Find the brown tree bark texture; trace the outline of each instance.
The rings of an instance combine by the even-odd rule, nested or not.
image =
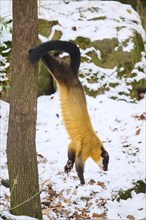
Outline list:
[[[10,100],[10,108],[9,123],[7,145],[7,150],[8,168],[10,181],[11,201],[11,213],[17,215],[26,215],[42,219],[40,199],[39,191],[38,174],[35,139],[36,135],[36,125],[37,103],[37,98],[38,90],[37,86],[38,82],[38,74],[37,76],[38,69],[37,65],[33,66],[30,63],[28,57],[28,49],[37,45],[38,41],[38,23],[37,4],[37,0],[13,0],[13,23],[12,56],[12,80]],[[34,198],[27,202],[25,202],[34,196],[37,195]],[[24,204],[19,205],[24,202]]]

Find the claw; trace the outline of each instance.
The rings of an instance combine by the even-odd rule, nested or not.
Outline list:
[[[64,171],[67,173],[69,173],[73,167],[73,162],[70,160],[68,160],[64,168]]]

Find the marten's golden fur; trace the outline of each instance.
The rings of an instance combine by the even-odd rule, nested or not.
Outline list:
[[[29,51],[30,59],[32,63],[36,62],[41,57],[43,61],[56,81],[59,89],[60,95],[63,120],[71,140],[68,150],[68,159],[67,163],[65,167],[65,172],[69,172],[73,167],[74,161],[75,163],[76,169],[82,185],[85,183],[84,178],[84,169],[85,161],[90,157],[101,167],[107,171],[108,167],[109,156],[102,143],[94,131],[91,123],[87,108],[86,100],[83,88],[81,84],[77,75],[78,70],[80,63],[80,53],[78,47],[74,44],[70,42],[60,41],[52,41],[41,44]],[[70,65],[63,62],[57,60],[47,52],[52,50],[55,50],[68,52],[71,58]]]

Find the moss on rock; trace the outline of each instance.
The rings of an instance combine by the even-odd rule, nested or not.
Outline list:
[[[58,21],[54,20],[55,21],[48,21],[43,19],[39,19],[39,32],[42,36],[47,37],[51,34],[52,28],[53,26],[58,25],[59,25]],[[62,32],[58,30],[56,30],[55,29],[54,34],[52,38],[52,40],[57,40],[61,38],[62,34]]]
[[[135,182],[133,187],[129,189],[125,190],[119,190],[116,195],[115,194],[113,199],[117,199],[115,200],[120,201],[120,199],[126,200],[130,198],[132,198],[132,193],[133,191],[137,193],[137,194],[142,193],[146,193],[146,183],[144,182],[142,181],[144,180],[137,180],[139,181]]]
[[[39,64],[39,70],[38,85],[38,93],[39,97],[41,95],[49,95],[55,92],[55,81],[52,85],[52,78],[50,74],[47,69],[41,61]]]
[[[92,42],[89,38],[82,37],[78,37],[74,40],[80,47],[80,48],[84,50],[88,49],[81,59],[82,62],[91,63],[102,68],[114,69],[117,65],[117,82],[109,82],[108,88],[116,88],[119,84],[119,79],[125,82],[125,86],[131,86],[131,89],[129,89],[128,93],[124,91],[120,91],[119,95],[127,97],[128,96],[133,99],[138,99],[137,91],[137,87],[146,88],[146,80],[144,76],[143,79],[138,80],[138,71],[134,73],[133,70],[136,64],[140,61],[142,57],[141,52],[144,51],[144,43],[142,37],[136,30],[131,38],[126,40],[119,46],[118,39],[114,38],[113,39],[109,39],[97,40]],[[101,91],[105,91],[105,88],[103,87],[104,83],[101,83],[101,88],[95,89],[90,89],[90,84],[98,83],[98,71],[96,75],[92,73],[88,75],[88,73],[83,73],[79,74],[86,77],[88,84],[85,88],[86,93],[95,97],[95,96],[99,94],[99,90]],[[134,46],[132,50],[130,51],[123,49],[128,46],[129,42],[133,42]],[[127,81],[128,78],[132,79],[129,84]],[[144,69],[142,67],[141,71],[144,73]],[[100,82],[102,79],[100,77]],[[100,57],[98,54],[99,51]],[[89,72],[89,70],[86,71]]]
[[[44,35],[42,36],[48,37],[50,34],[53,26],[58,24],[58,21],[48,21],[43,19],[39,19],[39,34]]]

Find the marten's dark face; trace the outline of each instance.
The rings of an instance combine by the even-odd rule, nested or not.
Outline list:
[[[98,162],[99,167],[105,171],[107,171],[108,170],[109,156],[108,152],[102,147],[101,148],[101,153],[100,160]]]

